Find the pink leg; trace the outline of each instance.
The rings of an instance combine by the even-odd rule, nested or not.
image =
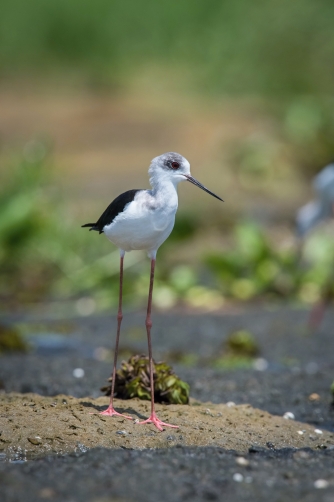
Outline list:
[[[116,411],[113,406],[114,390],[116,374],[117,358],[121,324],[123,318],[122,309],[122,300],[123,278],[123,270],[124,254],[121,254],[120,261],[120,278],[119,299],[119,303],[117,319],[118,322],[116,339],[114,355],[113,369],[112,376],[111,391],[110,402],[109,407],[104,411],[100,413],[101,415],[114,416],[120,416],[132,420],[132,417],[121,414]]]
[[[178,426],[171,425],[163,422],[158,418],[155,412],[154,399],[154,390],[153,367],[152,349],[151,342],[151,331],[152,325],[151,316],[152,298],[154,278],[155,263],[156,261],[154,257],[151,261],[151,265],[150,284],[149,291],[147,312],[146,321],[146,326],[148,342],[148,346],[150,369],[150,375],[151,397],[151,413],[150,417],[146,421],[138,422],[139,424],[152,423],[161,431],[163,430],[163,426],[166,426],[174,428],[178,428]]]

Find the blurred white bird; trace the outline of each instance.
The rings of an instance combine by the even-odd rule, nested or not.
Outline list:
[[[308,203],[297,212],[296,224],[297,222],[297,231],[299,236],[303,236],[319,223],[326,219],[333,217],[334,213],[334,163],[331,163],[318,173],[314,179],[313,184],[314,189],[317,195],[317,199]]]
[[[317,196],[316,200],[309,202],[298,211],[296,220],[298,236],[302,238],[312,229],[323,221],[334,217],[334,163],[330,163],[314,177],[313,186]],[[319,327],[323,318],[326,306],[332,297],[332,282],[333,278],[331,275],[328,282],[323,288],[320,301],[314,306],[310,314],[309,325],[311,329],[315,329]]]

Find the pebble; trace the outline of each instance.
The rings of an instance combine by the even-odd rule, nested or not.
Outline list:
[[[242,457],[237,457],[236,459],[236,463],[241,466],[247,466],[249,465],[249,461],[246,458]]]
[[[244,480],[244,476],[240,473],[235,473],[233,476],[233,480],[236,482],[242,482]]]
[[[295,419],[295,417],[293,413],[288,411],[289,412],[284,413],[283,417],[284,419],[293,420]]]
[[[108,359],[110,355],[110,351],[107,349],[103,347],[98,347],[94,350],[93,355],[94,359],[98,360],[99,361],[104,361]]]
[[[317,489],[324,489],[328,487],[329,486],[329,482],[327,480],[323,479],[319,479],[314,482],[314,487]]]
[[[79,315],[82,316],[89,316],[95,312],[96,308],[96,303],[94,299],[90,297],[85,297],[78,299],[76,303],[76,309]]]
[[[76,378],[82,378],[85,374],[84,370],[81,368],[75,368],[73,371],[73,376]]]
[[[308,459],[310,457],[310,453],[303,450],[298,450],[294,453],[293,457],[296,459]]]
[[[235,403],[231,401],[227,402],[226,405],[227,407],[231,407],[235,406]]]
[[[315,429],[314,432],[317,434],[323,434],[323,431],[319,429]]]
[[[82,453],[86,453],[89,449],[88,447],[83,444],[79,442],[77,444],[77,450],[78,450]]]
[[[309,395],[308,399],[313,402],[316,401],[320,400],[320,395],[316,393],[313,393]]]
[[[38,445],[42,444],[42,441],[40,437],[38,436],[34,437],[29,437],[27,438],[30,443],[34,445]]]
[[[264,371],[268,369],[269,364],[267,360],[263,358],[258,358],[254,360],[253,364],[253,368],[258,371]]]
[[[123,430],[118,430],[120,431],[116,431],[116,434],[125,436],[126,435],[128,434],[127,431]]]
[[[54,498],[56,494],[54,490],[51,488],[46,488],[48,487],[41,489],[38,494],[41,498],[49,499]]]
[[[300,430],[299,430],[296,432],[300,435],[303,435],[304,433],[304,431]]]

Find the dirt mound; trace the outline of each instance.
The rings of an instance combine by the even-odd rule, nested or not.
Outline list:
[[[139,425],[134,422],[118,417],[110,418],[97,414],[107,406],[109,399],[105,397],[94,399],[88,397],[79,399],[69,396],[44,397],[36,394],[24,394],[13,393],[0,395],[0,450],[9,457],[20,454],[28,459],[51,453],[60,454],[89,449],[95,447],[143,449],[148,448],[164,448],[177,445],[188,446],[217,446],[243,453],[247,452],[250,448],[264,448],[278,449],[287,447],[298,448],[310,447],[314,449],[331,447],[334,443],[334,434],[326,431],[321,431],[307,424],[285,419],[247,405],[239,405],[200,403],[192,400],[190,405],[157,405],[157,415],[164,421],[179,426],[179,429],[167,429],[160,433],[153,425]],[[134,399],[127,401],[114,400],[116,409],[131,415],[136,419],[148,418],[150,403]]]

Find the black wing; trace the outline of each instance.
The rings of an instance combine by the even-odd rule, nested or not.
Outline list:
[[[123,212],[126,205],[134,200],[135,196],[141,189],[132,189],[121,194],[110,204],[100,217],[96,223],[88,223],[81,226],[84,227],[90,227],[90,230],[94,230],[99,231],[99,234],[103,233],[103,229],[105,225],[109,225],[115,218],[119,213]]]

